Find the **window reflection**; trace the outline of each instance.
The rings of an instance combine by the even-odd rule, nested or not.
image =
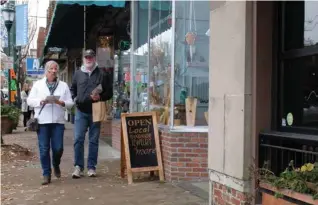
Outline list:
[[[285,4],[285,17],[284,15],[285,21],[285,48],[286,50],[302,48],[312,46],[318,46],[318,1],[286,1]]]
[[[290,60],[285,62],[284,77],[284,117],[291,113],[293,117],[293,121],[292,126],[298,126],[313,127],[318,128],[318,62],[318,55],[313,55],[315,56],[311,56]]]
[[[149,78],[149,106],[150,110],[157,111],[160,123],[164,124],[168,124],[169,114],[169,108],[171,100],[170,92],[171,56],[172,47],[171,46],[171,38],[172,34],[171,30],[172,24],[171,18],[172,6],[172,1],[150,1],[151,7],[150,47]]]
[[[204,113],[208,111],[209,79],[209,37],[207,34],[209,29],[210,7],[210,1],[176,1],[176,14],[175,51],[175,83],[174,87],[175,117],[175,125],[188,125],[189,120],[186,116],[187,98],[192,97],[196,98],[195,115],[195,125],[208,125]]]
[[[149,12],[148,7],[149,1],[139,1],[134,3],[134,11],[135,19],[133,19],[134,23],[134,27],[133,29],[135,33],[133,41],[134,41],[134,46],[135,48],[133,52],[133,67],[135,75],[131,77],[133,80],[134,85],[134,89],[132,93],[134,101],[132,110],[140,112],[147,111],[148,109],[148,96],[147,92],[148,72],[147,74],[148,68],[148,52],[149,54],[148,47],[148,20]]]

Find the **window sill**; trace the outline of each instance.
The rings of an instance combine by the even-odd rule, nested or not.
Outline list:
[[[208,133],[208,126],[177,126],[171,127],[167,125],[165,125],[159,124],[158,126],[159,130],[163,130],[171,132],[177,132],[175,133],[182,132],[188,132],[192,133],[190,132],[204,133]]]
[[[262,135],[268,137],[275,137],[286,138],[298,140],[314,141],[317,142],[318,140],[317,135],[306,134],[296,133],[289,132],[273,131],[262,131],[264,132],[260,132],[260,136]]]

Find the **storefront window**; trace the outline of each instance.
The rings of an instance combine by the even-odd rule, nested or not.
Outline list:
[[[133,83],[133,93],[132,97],[135,107],[131,110],[140,112],[147,111],[157,111],[160,125],[179,126],[207,126],[209,74],[209,26],[210,2],[206,1],[139,1],[132,4],[132,43],[133,49],[132,58],[133,72],[132,74],[135,79]]]
[[[176,18],[175,22],[176,26],[175,39],[175,48],[174,101],[174,125],[186,125],[190,126],[197,125],[207,125],[207,122],[205,118],[205,112],[208,112],[209,78],[209,38],[208,33],[209,27],[210,5],[210,1],[176,1]]]
[[[149,71],[148,66],[148,23],[149,11],[148,9],[149,5],[149,1],[132,1],[132,19],[131,34],[133,50],[132,55],[132,79],[134,79],[132,82],[132,98],[133,102],[131,106],[132,111],[142,112],[144,111],[148,111],[148,90],[147,92],[148,84],[148,75]]]
[[[279,72],[280,78],[279,86],[280,84],[278,102],[280,109],[280,113],[279,117],[281,121],[281,127],[283,131],[297,131],[308,133],[318,133],[318,47],[318,2],[304,1],[299,1],[295,2],[287,1],[282,4],[284,9],[281,10],[282,20],[280,28],[283,28],[282,33],[283,33],[281,41],[283,46],[280,55],[281,62],[279,62],[280,68]]]
[[[287,60],[285,61],[284,72],[284,114],[286,121],[286,126],[294,126],[299,127],[303,126],[308,127],[314,127],[318,128],[318,55],[314,55],[295,59]]]
[[[285,6],[285,13],[284,17],[285,31],[284,29],[285,37],[285,50],[295,49],[314,46],[318,46],[318,3],[314,1],[286,1]]]
[[[172,1],[150,1],[151,7],[150,40],[150,44],[149,79],[149,106],[150,110],[154,110],[158,112],[160,123],[164,124],[168,124],[169,114],[169,110],[171,99],[170,89],[171,65],[172,45],[171,47],[172,28],[171,30],[172,24],[171,18],[172,6]]]

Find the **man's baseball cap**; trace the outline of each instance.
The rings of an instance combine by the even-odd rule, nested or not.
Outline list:
[[[82,56],[86,57],[89,56],[91,57],[95,57],[95,52],[91,49],[87,49],[89,50],[84,51],[84,55]]]

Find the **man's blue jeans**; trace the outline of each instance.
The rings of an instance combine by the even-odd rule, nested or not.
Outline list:
[[[88,136],[89,134],[89,144],[87,168],[95,170],[96,169],[98,154],[99,141],[100,131],[100,122],[93,122],[92,119],[92,114],[82,112],[77,109],[76,111],[75,118],[75,124],[74,145],[75,159],[74,166],[79,166],[83,171],[84,167],[84,146],[85,136],[88,129],[89,129]]]
[[[52,149],[52,161],[53,167],[58,167],[60,164],[61,158],[63,154],[63,150],[64,128],[64,124],[52,123],[48,124],[39,124],[39,130],[37,131],[38,137],[38,143],[40,155],[40,159],[43,172],[43,176],[50,176],[51,174],[51,165],[50,146]]]

